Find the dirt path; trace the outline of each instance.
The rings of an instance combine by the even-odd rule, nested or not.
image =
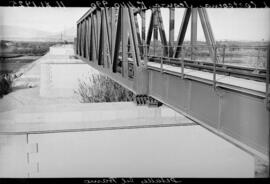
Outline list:
[[[40,87],[40,81],[41,69],[40,71],[41,64],[46,58],[51,57],[49,53],[48,54],[42,57],[30,64],[22,68],[16,73],[17,77],[14,81],[12,85],[14,90],[10,93],[6,95],[1,99],[0,100],[0,113],[3,112],[13,110],[19,108],[26,108],[27,105],[44,105],[68,103],[79,103],[78,99],[74,97],[75,98],[48,98],[42,97],[39,95]]]

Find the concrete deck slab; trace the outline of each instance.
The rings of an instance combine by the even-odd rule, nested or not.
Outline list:
[[[81,131],[102,129],[125,128],[155,126],[190,125],[197,125],[190,120],[170,109],[164,106],[157,108],[149,108],[146,106],[137,106],[132,102],[125,102],[123,103],[101,103],[97,105],[95,104],[65,104],[42,106],[43,107],[33,106],[28,106],[27,108],[19,109],[3,113],[0,113],[0,133],[10,134],[17,133],[41,133],[48,132],[71,131]]]
[[[27,177],[28,172],[27,153],[26,155],[27,149],[26,135],[0,135],[0,178],[10,178],[14,177],[23,178]]]
[[[201,177],[241,177],[245,178],[254,177],[254,158],[233,145],[220,138],[199,126],[183,126],[179,127],[133,129],[100,131],[45,134],[29,134],[29,147],[34,147],[37,145],[38,149],[30,154],[29,163],[27,167],[30,177]],[[24,167],[20,166],[17,169],[18,173],[13,172],[12,167],[7,167],[5,171],[1,176],[8,176],[15,177],[22,176],[25,172]],[[13,159],[18,156],[15,154],[6,154],[13,149],[4,146],[1,153],[1,158],[6,158],[10,162],[14,163]],[[17,140],[13,139],[14,144],[20,144]],[[19,148],[22,150],[17,154],[21,154],[25,148]]]

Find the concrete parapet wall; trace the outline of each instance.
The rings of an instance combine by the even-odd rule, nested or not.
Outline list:
[[[40,96],[45,97],[71,97],[75,95],[75,91],[77,90],[79,85],[79,81],[86,81],[91,74],[95,75],[99,73],[98,71],[94,69],[90,66],[78,59],[74,59],[73,56],[74,52],[73,48],[69,45],[63,45],[65,46],[51,47],[49,53],[43,57],[45,58],[41,61],[40,85]]]
[[[45,97],[70,97],[75,95],[74,91],[78,89],[80,79],[82,81],[87,80],[88,77],[93,74],[98,74],[98,72],[93,69],[88,65],[83,63],[81,64],[71,64],[67,63],[59,64],[47,63],[43,63],[45,64],[41,64],[41,77],[40,82],[41,80],[40,89],[40,96]]]

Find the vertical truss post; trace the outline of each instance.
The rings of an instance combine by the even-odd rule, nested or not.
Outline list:
[[[87,24],[86,20],[84,20],[83,33],[83,57],[86,58],[86,33],[87,25],[85,24]]]
[[[106,54],[105,54],[107,62],[106,61],[107,65],[107,68],[111,68],[111,59],[112,61],[111,54],[112,53],[111,50],[112,45],[111,42],[111,34],[110,25],[111,23],[109,17],[108,19],[108,15],[109,11],[108,8],[104,8],[104,27],[105,31],[104,29],[105,46],[106,50],[105,49]]]
[[[266,68],[266,105],[269,112],[270,110],[270,83],[269,85],[270,81],[270,45],[268,45],[267,49],[267,53]]]
[[[90,53],[91,45],[91,17],[89,16],[87,20],[87,24],[88,22],[87,27],[87,31],[88,29],[87,36],[87,50],[88,60],[91,60],[91,51]]]
[[[202,8],[202,11],[204,15],[206,24],[207,26],[207,28],[209,32],[209,34],[211,41],[212,44],[215,45],[215,40],[213,32],[211,26],[209,18],[207,12],[205,8]]]
[[[209,45],[209,51],[212,58],[214,55],[214,48],[216,44],[215,41],[211,26],[209,20],[208,15],[205,9],[203,8],[199,8],[198,11],[200,18],[202,26],[206,40],[208,47]],[[216,58],[218,63],[220,63],[219,60],[219,58]]]
[[[92,23],[91,19],[92,19],[90,15],[89,20],[89,28],[88,26],[89,30],[89,36],[88,34],[89,40],[89,51],[88,49],[89,57],[90,62],[93,58],[92,47]]]
[[[266,69],[266,107],[269,112],[270,110],[270,91],[269,87],[270,77],[270,44],[268,44],[267,51]],[[270,133],[268,136],[268,156],[270,153],[269,147],[270,145]],[[269,124],[270,118],[270,113],[267,114],[269,114],[267,118],[268,118],[268,130],[269,128],[268,132],[270,132],[270,128]]]
[[[82,55],[85,59],[85,28],[86,28],[85,24],[85,20],[84,19],[82,26]]]
[[[85,36],[84,39],[84,49],[85,47],[84,55],[87,60],[88,58],[88,52],[87,54],[88,50],[87,51],[88,47],[88,42],[87,44],[88,38],[87,39],[88,35],[88,18],[87,18],[83,21],[85,21],[85,25],[84,32]]]
[[[97,31],[97,50],[98,48],[97,52],[100,53],[99,47],[100,49],[100,42],[101,44],[100,39],[102,31],[101,28],[102,30],[102,25],[101,21],[102,11],[98,11],[97,9],[96,13],[97,25],[96,23]],[[98,58],[99,60],[99,56],[98,54]]]
[[[141,13],[141,23],[142,27],[141,32],[142,38],[142,42],[145,43],[145,36],[146,30],[145,25],[146,27],[145,14],[145,10],[142,10]]]
[[[103,8],[102,11],[102,18],[101,16],[102,23],[101,21],[102,25],[102,38],[103,44],[102,42],[103,48],[102,46],[103,60],[103,65],[105,68],[109,68],[110,67],[108,55],[110,46],[109,45],[109,37],[110,37],[108,29],[108,22],[107,18],[106,11],[107,8]]]
[[[147,54],[149,51],[149,47],[151,43],[152,31],[153,31],[154,23],[154,14],[153,9],[151,14],[149,26],[147,34],[146,42],[147,50]]]
[[[82,26],[82,55],[85,59],[85,21],[83,21]]]
[[[146,37],[145,33],[146,35],[146,30],[145,26],[146,28],[145,17],[145,10],[142,10],[141,13],[141,26],[142,24],[141,29],[142,40],[143,48],[143,54],[142,52],[143,56],[144,64],[147,65],[147,53],[146,40],[144,39],[146,39],[145,35]]]
[[[80,55],[83,56],[83,49],[82,45],[83,35],[82,31],[83,27],[83,20],[80,24],[80,44],[79,42],[80,46]]]
[[[173,57],[173,53],[174,39],[174,32],[175,16],[175,8],[170,8],[169,11],[169,57]]]
[[[138,43],[138,38],[136,32],[136,28],[133,8],[128,8],[128,14],[129,22],[128,20],[129,29],[128,29],[130,32],[129,31],[131,44],[132,51],[133,49],[132,55],[135,60],[134,66],[134,70],[137,70],[137,67],[140,66],[140,60],[141,60]]]
[[[94,11],[92,17],[93,15],[93,23],[92,21],[93,25],[93,39],[94,51],[94,55],[95,57],[94,62],[97,62],[98,60],[98,39],[97,35],[98,35],[97,31],[97,27],[98,27],[96,14],[95,12],[97,11]]]
[[[84,50],[85,52],[84,45],[85,36],[84,31],[85,27],[85,23],[83,20],[82,24],[81,29],[82,38],[81,36],[81,50],[82,54],[81,52],[82,56],[83,58],[84,56],[84,52],[85,54]]]
[[[260,58],[260,48],[258,48],[257,59],[256,65],[255,68],[256,66],[256,71],[258,71],[258,65]]]
[[[143,47],[141,38],[139,30],[139,25],[137,17],[137,15],[134,15],[134,20],[136,32],[137,36],[138,44],[141,56],[143,55]]]
[[[110,52],[111,50],[111,45],[112,47],[111,43],[112,45],[111,38],[112,37],[111,30],[111,20],[108,16],[110,13],[110,9],[108,8],[104,8],[105,18],[105,25],[107,37],[108,43],[110,45],[108,45]]]
[[[82,57],[84,54],[83,49],[84,51],[83,47],[84,33],[83,35],[84,21],[82,21],[81,26],[81,53]]]
[[[122,44],[122,76],[125,77],[123,78],[128,77],[128,45],[128,12],[127,8],[121,8],[121,15],[122,13],[121,20],[121,26]]]
[[[113,61],[113,55],[115,43],[114,44],[115,37],[115,33],[114,35],[116,27],[115,23],[116,25],[115,16],[115,8],[113,7],[110,8],[111,12],[110,10],[111,16],[111,57]]]
[[[187,28],[190,16],[191,16],[191,9],[189,8],[187,9],[185,9],[184,16],[182,20],[181,26],[179,32],[177,40],[177,44],[176,48],[174,52],[174,58],[178,58],[179,55],[181,50],[181,47],[178,46],[182,46],[184,39],[184,38]]]
[[[182,45],[181,48],[182,46],[181,51],[182,55],[181,62],[181,67],[182,79],[184,79],[184,70],[185,64],[184,66],[185,61],[184,63],[185,57],[185,50],[183,49],[185,49]]]
[[[79,55],[78,40],[79,42],[79,24],[77,24],[77,32],[76,45],[76,54]]]
[[[168,49],[170,48],[167,47],[168,45],[167,41],[164,27],[161,13],[160,8],[158,8],[157,11],[158,28],[160,35],[161,42],[164,47],[163,48],[163,56],[166,56],[168,52]]]
[[[92,25],[91,28],[92,29],[91,34],[92,50],[91,49],[92,55],[92,61],[95,62],[96,62],[97,58],[96,43],[96,35],[95,20],[95,16],[92,15],[91,24]]]
[[[79,44],[78,42],[79,46],[79,53],[81,57],[82,55],[82,22],[80,22],[79,27],[79,36],[80,40],[79,38]]]
[[[79,37],[78,42],[78,53],[81,57],[81,21],[78,25],[78,30],[79,34],[78,32]]]
[[[192,10],[191,23],[191,60],[194,60],[194,56],[193,54],[196,49],[197,37],[197,8],[193,8]]]
[[[99,31],[98,26],[99,28],[100,24],[98,20],[98,10],[97,10],[93,12],[94,24],[94,34],[95,50],[95,58],[96,56],[95,62],[97,62],[98,64],[99,56]]]
[[[225,56],[226,48],[224,44],[223,47],[223,51],[222,60],[222,64],[226,63],[225,62]]]
[[[114,42],[113,53],[113,66],[112,70],[114,74],[115,73],[117,72],[118,60],[118,54],[119,54],[118,52],[120,47],[121,35],[121,8],[118,8],[118,13],[117,24],[115,32],[113,34],[114,39],[113,44]]]
[[[163,57],[160,57],[161,65],[161,73],[163,73]]]
[[[217,48],[215,45],[214,50],[214,56],[213,61],[214,59],[213,73],[213,85],[215,91],[216,89],[216,68],[217,58],[216,60],[217,52]]]
[[[98,47],[99,45],[98,54],[98,65],[103,65],[104,67],[104,41],[103,37],[104,37],[103,16],[104,13],[102,9],[99,13],[99,11],[97,12],[98,14],[98,21],[99,19],[98,28],[98,43],[99,41]]]
[[[89,53],[89,17],[88,17],[85,19],[86,23],[86,40],[85,38],[86,44],[86,56],[87,60],[90,60]]]
[[[76,46],[75,45],[76,49],[76,54],[78,54],[79,56],[78,48],[79,34],[79,30],[78,32],[79,28],[79,24],[77,24],[77,33],[76,44],[75,42]]]
[[[156,46],[158,39],[158,19],[157,8],[155,8],[153,9],[154,19],[154,29],[153,27],[154,31],[153,29],[154,33],[154,56],[156,52]]]

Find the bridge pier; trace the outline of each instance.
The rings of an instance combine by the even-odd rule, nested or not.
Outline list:
[[[150,96],[146,95],[136,95],[134,99],[134,102],[138,105],[148,105],[150,107],[159,107],[163,104],[161,102],[155,99]]]

